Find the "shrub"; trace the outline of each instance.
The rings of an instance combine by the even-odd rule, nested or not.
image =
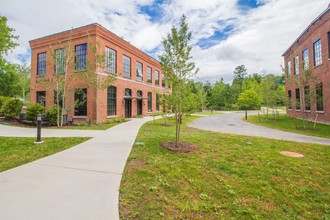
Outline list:
[[[3,116],[2,106],[4,105],[5,101],[9,99],[9,97],[1,96],[0,97],[0,116]]]
[[[28,106],[27,105],[26,112],[26,117],[25,115],[26,120],[31,121],[36,121],[37,114],[43,114],[45,110],[44,106],[38,103],[34,103],[36,104],[32,104]]]
[[[2,107],[2,110],[5,117],[19,118],[18,117],[21,111],[23,104],[23,102],[18,99],[7,99],[4,103]]]
[[[113,118],[107,119],[105,120],[105,124],[108,124],[119,123],[127,121],[125,118],[119,117],[117,118]]]
[[[59,107],[55,106],[53,107],[48,109],[46,113],[46,116],[49,122],[49,125],[57,125],[58,113],[58,109],[59,111],[61,116],[61,111],[63,110]]]

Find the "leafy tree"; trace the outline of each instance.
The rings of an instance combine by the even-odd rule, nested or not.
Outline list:
[[[5,101],[4,105],[2,106],[2,110],[5,117],[18,118],[19,115],[21,111],[23,104],[23,102],[18,99],[16,99],[12,98],[14,99],[9,99]]]
[[[24,65],[16,65],[17,74],[18,78],[18,82],[17,83],[21,93],[23,99],[25,99],[30,96],[26,95],[29,94],[30,88],[30,77],[31,67],[26,64],[22,64]]]
[[[13,41],[16,39],[18,39],[18,36],[16,36],[12,33],[16,30],[12,28],[10,28],[7,24],[7,18],[3,16],[0,16],[0,57],[4,57],[2,56],[5,55],[10,51],[17,46],[19,45]]]
[[[13,97],[20,94],[19,84],[17,82],[19,81],[19,77],[16,71],[16,69],[15,65],[11,64],[1,57],[0,58],[0,96],[4,96]]]
[[[232,85],[237,88],[238,88],[240,94],[242,91],[242,86],[243,82],[246,77],[247,73],[247,70],[244,65],[239,65],[241,66],[237,66],[234,71],[234,79]]]
[[[238,105],[240,109],[245,110],[250,110],[257,109],[260,107],[261,103],[261,96],[253,89],[249,89],[240,94],[240,95],[238,99]]]
[[[180,20],[180,28],[178,29],[172,25],[171,32],[167,34],[167,38],[163,38],[162,43],[164,49],[164,53],[160,57],[162,68],[168,82],[172,87],[172,92],[170,100],[176,120],[176,139],[175,143],[177,148],[179,146],[180,136],[180,125],[182,114],[186,113],[187,108],[187,98],[190,92],[186,90],[188,90],[186,85],[189,77],[197,73],[198,69],[194,72],[195,66],[194,62],[190,61],[191,57],[190,54],[192,47],[188,45],[191,38],[191,33],[188,29],[188,25],[186,22],[186,17],[183,15]]]

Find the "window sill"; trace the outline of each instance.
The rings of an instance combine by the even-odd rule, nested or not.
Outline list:
[[[292,109],[288,109],[288,111],[292,111]]]
[[[294,111],[298,112],[302,111],[299,109],[298,111],[297,109]]]
[[[38,77],[42,77],[47,75],[47,73],[46,73],[42,75],[35,75]]]
[[[323,63],[320,64],[315,66],[313,67],[316,68],[317,68],[323,65]]]
[[[80,119],[86,119],[88,117],[86,116],[73,116],[73,118]]]
[[[316,111],[316,113],[324,114],[326,112],[324,111]]]
[[[119,116],[115,115],[111,115],[113,116],[107,116],[107,119],[113,118],[117,118]]]
[[[310,113],[312,111],[310,110],[305,110],[306,113]]]

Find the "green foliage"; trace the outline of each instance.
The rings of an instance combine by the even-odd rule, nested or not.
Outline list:
[[[59,117],[57,116],[61,115],[62,111],[61,107],[54,106],[54,107],[49,108],[46,113],[46,116],[49,122],[49,125],[58,125],[59,119]]]
[[[5,102],[9,99],[10,99],[10,97],[0,96],[0,116],[3,116],[3,112],[2,108]]]
[[[8,54],[8,52],[17,46],[19,45],[12,40],[18,39],[18,36],[16,36],[12,33],[15,31],[14,29],[7,26],[7,18],[3,16],[0,16],[0,57],[1,57],[6,54]]]
[[[240,109],[245,110],[251,110],[260,108],[261,102],[261,95],[257,93],[254,89],[249,89],[244,92],[240,94],[239,98],[237,103]]]
[[[13,97],[20,94],[20,91],[18,83],[19,79],[15,65],[9,63],[0,56],[0,95],[3,96]]]
[[[23,106],[23,102],[18,99],[7,99],[4,103],[2,107],[2,110],[5,117],[18,118],[18,117],[21,112]]]
[[[38,103],[36,103],[34,104],[28,105],[26,109],[26,117],[25,115],[26,120],[31,121],[35,121],[37,116],[37,114],[42,114],[46,111],[45,110],[44,106]]]
[[[18,91],[23,99],[29,98],[28,97],[28,95],[30,91],[30,77],[31,67],[26,64],[22,64],[24,65],[17,64],[16,67],[18,79],[17,84],[19,91]]]
[[[178,30],[174,25],[171,29],[171,32],[167,34],[167,38],[163,38],[162,44],[164,48],[164,53],[160,57],[163,73],[164,71],[167,83],[172,86],[172,92],[169,96],[168,100],[176,117],[179,118],[190,109],[188,105],[190,104],[187,97],[190,97],[190,92],[187,85],[189,75],[190,77],[197,73],[198,69],[194,72],[195,66],[194,62],[190,62],[191,56],[190,54],[192,47],[188,44],[190,40],[192,35],[189,31],[188,25],[186,22],[186,18],[183,14],[180,20],[180,26]],[[180,130],[180,121],[176,119],[176,146],[179,142]]]

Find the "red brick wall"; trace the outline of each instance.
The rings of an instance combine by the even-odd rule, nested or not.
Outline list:
[[[149,56],[114,34],[97,24],[93,24],[69,31],[63,32],[38,39],[30,41],[31,51],[31,103],[36,103],[36,91],[46,91],[46,108],[52,107],[54,102],[54,88],[35,82],[39,79],[53,80],[54,64],[51,54],[55,49],[61,47],[58,42],[66,43],[71,32],[72,51],[75,45],[86,43],[92,42],[94,45],[97,41],[101,52],[105,52],[105,46],[117,51],[117,79],[111,84],[117,88],[117,117],[124,117],[124,89],[128,88],[132,90],[132,115],[134,118],[137,114],[136,94],[139,89],[143,94],[143,115],[148,115],[147,108],[147,92],[153,92],[152,105],[152,110],[156,113],[156,93],[163,93],[165,90],[161,86],[161,67],[159,62]],[[98,108],[98,121],[104,121],[107,117],[107,89],[97,91],[93,88],[88,88],[87,103],[87,117],[92,120],[96,120],[97,116],[96,112]],[[73,107],[74,97],[73,88],[86,88],[84,81],[78,77],[71,81],[69,86],[72,91],[66,101],[66,105],[68,108],[68,117],[73,117],[75,121],[81,120],[85,121],[85,117],[74,117],[74,108]],[[47,72],[46,76],[37,77],[37,54],[42,52],[47,52]],[[131,79],[122,78],[122,58],[123,54],[131,58]],[[143,63],[143,82],[136,81],[136,61]],[[147,66],[152,68],[152,83],[147,83]],[[159,86],[155,84],[155,70],[159,71],[160,75],[159,80]],[[88,48],[88,59],[95,62],[93,55]],[[97,72],[103,74],[111,74],[98,67]],[[68,72],[73,71],[74,65],[72,64]],[[96,74],[94,69],[90,74]]]
[[[310,120],[314,120],[317,113],[318,115],[318,121],[325,123],[330,123],[330,61],[328,36],[328,32],[330,32],[330,10],[312,24],[308,29],[288,50],[284,55],[285,65],[287,74],[287,65],[288,61],[291,61],[291,77],[299,77],[299,75],[294,75],[294,57],[299,56],[299,73],[302,73],[302,65],[303,61],[302,57],[302,53],[307,47],[309,54],[309,67],[313,74],[313,79],[315,78],[317,82],[306,84],[311,86],[311,92],[315,95],[315,83],[323,82],[323,88],[324,110],[325,111],[319,112],[316,111],[316,107],[315,98],[311,102],[311,111],[307,113]],[[286,94],[288,94],[288,90],[292,90],[292,107],[291,111],[287,106],[287,114],[294,117],[302,117],[303,105],[300,111],[295,109],[295,89],[299,87],[293,84],[290,79],[286,79]],[[317,66],[314,65],[314,55],[313,44],[319,39],[321,39],[322,57],[322,64]]]

